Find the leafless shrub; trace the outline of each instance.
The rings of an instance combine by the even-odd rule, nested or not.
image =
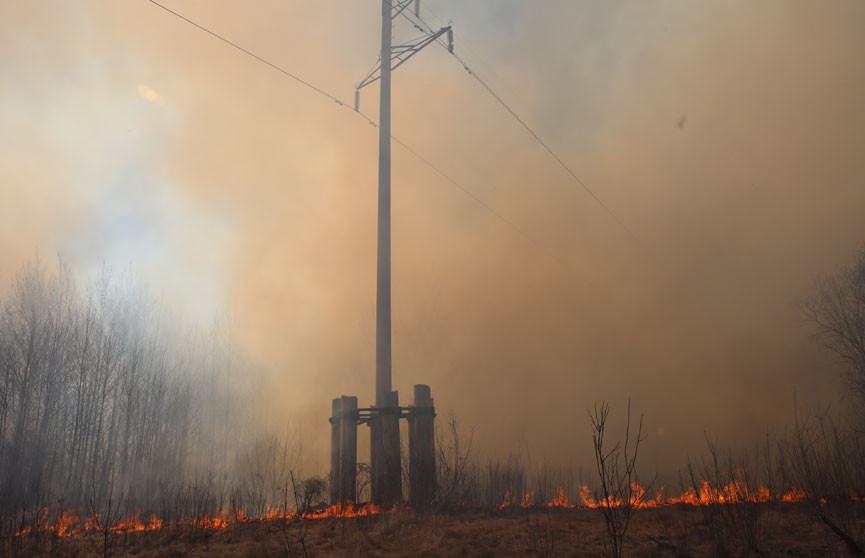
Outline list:
[[[438,489],[435,502],[439,509],[448,508],[473,502],[478,490],[478,472],[473,460],[474,428],[465,433],[461,430],[457,418],[450,413],[445,428],[436,433],[436,440],[438,444],[438,457],[437,461]]]
[[[483,485],[478,504],[487,507],[500,507],[504,508],[520,505],[526,493],[530,491],[524,464],[518,455],[510,454],[504,461],[492,460],[488,461],[481,477]]]
[[[327,490],[327,480],[320,476],[311,476],[300,481],[296,487],[297,493],[298,511],[303,512],[310,511],[322,508],[326,500]]]
[[[865,461],[865,440],[859,429],[831,416],[828,412],[810,413],[800,418],[797,408],[794,424],[780,444],[784,466],[783,471],[787,485],[798,490],[797,497],[803,499],[813,507],[816,516],[826,525],[833,536],[840,537],[852,552],[862,552],[865,547],[865,505],[861,500],[865,492],[865,471],[862,466]]]
[[[108,494],[104,502],[97,503],[96,499],[91,499],[88,504],[89,516],[95,531],[100,535],[102,543],[101,546],[102,556],[106,558],[111,556],[113,548],[115,536],[111,529],[115,522],[120,519],[120,504],[122,497],[115,499],[112,494]]]
[[[759,554],[764,553],[776,518],[776,502],[771,495],[776,493],[775,474],[775,464],[772,441],[767,438],[765,444],[752,452],[743,451],[736,455],[730,449],[722,450],[716,441],[707,436],[708,454],[699,460],[689,462],[687,470],[690,486],[707,527],[715,544],[716,554],[720,556],[741,555],[753,552]]]
[[[245,451],[239,453],[237,457],[237,465],[234,471],[235,491],[238,500],[244,507],[244,513],[251,516],[263,516],[270,510],[285,504],[287,495],[283,494],[283,489],[290,484],[290,478],[298,457],[288,435],[280,436],[273,433],[267,433],[256,438]]]
[[[302,512],[306,510],[303,498],[304,492],[300,487],[293,471],[289,471],[289,477],[293,492],[295,496],[295,509],[300,515],[295,520],[291,521],[286,513],[283,517],[282,522],[284,529],[283,533],[284,543],[289,555],[293,556],[292,545],[289,541],[290,536],[295,542],[299,546],[302,556],[306,557],[309,555],[306,545],[306,537],[309,525],[307,521],[303,518]],[[326,483],[322,482],[320,488],[322,497],[326,491]],[[296,529],[292,532],[291,527],[292,522],[296,522]],[[315,483],[311,486],[318,488],[317,483]]]
[[[356,488],[357,492],[357,498],[359,502],[368,501],[370,500],[371,477],[371,469],[369,464],[365,463],[357,463],[357,475],[356,479],[357,484]]]
[[[589,411],[595,460],[599,481],[599,488],[595,493],[605,522],[606,534],[605,547],[610,556],[617,558],[622,556],[624,538],[632,518],[643,497],[642,488],[638,486],[637,461],[640,445],[647,438],[643,433],[643,414],[639,418],[635,434],[631,431],[631,405],[628,399],[624,440],[614,442],[611,448],[606,438],[610,408],[609,404],[605,402]]]

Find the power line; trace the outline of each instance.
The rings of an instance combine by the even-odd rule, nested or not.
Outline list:
[[[463,58],[458,55],[455,49],[451,48],[440,39],[436,39],[437,43],[444,48],[461,64],[468,74],[474,78],[554,159],[595,201],[637,244],[642,242],[599,197],[523,119],[473,70]],[[434,32],[431,26],[420,16],[415,16],[404,13],[400,14],[416,28],[428,33]],[[425,29],[416,23],[415,19],[422,23]]]
[[[560,157],[520,116],[473,71],[464,64],[467,70],[515,119],[560,165],[596,202],[625,232],[636,240],[639,240],[622,221],[595,193]],[[454,56],[462,63],[464,62],[454,53]]]
[[[207,28],[154,0],[147,0],[152,4],[160,8],[262,63],[281,73],[317,93],[361,116],[371,125],[377,128],[378,124],[368,115],[359,110],[352,110],[347,104],[337,97],[305,80],[293,73],[273,63],[219,34]],[[477,196],[407,144],[392,134],[390,138],[411,154],[500,220],[543,253],[561,265],[565,264],[529,235]]]
[[[531,237],[520,229],[509,220],[491,207],[469,190],[464,187],[412,148],[395,137],[391,136],[393,140],[449,182],[514,230],[527,241],[533,245],[540,251],[561,265],[565,264]]]
[[[263,63],[318,93],[341,105],[345,105],[341,100],[292,73],[276,65],[207,28],[154,0],[148,0],[153,4],[157,6],[179,18],[242,52]]]

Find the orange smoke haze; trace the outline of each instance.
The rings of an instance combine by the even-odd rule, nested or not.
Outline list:
[[[702,448],[707,429],[727,443],[747,443],[790,420],[794,389],[807,402],[823,402],[838,394],[836,370],[812,340],[796,304],[808,295],[813,277],[847,261],[865,240],[865,33],[865,4],[857,0],[697,3],[663,2],[442,2],[421,3],[434,27],[453,19],[457,51],[548,142],[634,234],[626,234],[443,49],[429,48],[395,72],[392,132],[520,229],[509,226],[396,144],[393,149],[393,284],[394,384],[406,403],[414,383],[430,384],[440,413],[452,409],[463,424],[475,426],[480,451],[491,456],[524,449],[537,459],[590,464],[586,407],[604,398],[620,409],[629,395],[650,425],[644,457],[651,467],[677,467]],[[135,270],[164,301],[196,321],[229,314],[238,344],[266,373],[260,401],[276,428],[288,421],[299,429],[307,466],[325,471],[330,398],[349,393],[371,403],[374,373],[376,130],[361,118],[149,3],[6,2],[0,8],[0,143],[0,279],[5,288],[23,261],[59,254],[85,279],[105,262]],[[376,58],[379,10],[375,2],[171,2],[166,5],[345,100]],[[362,109],[376,116],[378,87],[363,89]],[[418,33],[400,21],[396,42]]]

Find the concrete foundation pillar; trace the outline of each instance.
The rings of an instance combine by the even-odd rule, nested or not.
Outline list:
[[[340,465],[341,443],[342,403],[342,398],[336,398],[332,400],[332,411],[330,420],[331,428],[331,448],[330,457],[331,465],[329,483],[329,499],[331,505],[338,503],[340,499],[339,495],[340,491]]]
[[[377,417],[371,421],[371,464],[372,474],[371,485],[372,501],[378,504],[392,504],[402,500],[402,479],[400,458],[399,413],[398,392],[392,391],[387,394],[384,399],[385,405],[377,410]]]
[[[339,502],[356,501],[357,446],[358,406],[357,397],[351,396],[342,396],[341,401],[342,411],[342,417],[340,431],[340,469]]]
[[[436,489],[436,483],[434,405],[429,385],[415,385],[413,406],[410,410],[408,419],[409,433],[409,476],[410,500],[413,507],[418,510],[428,509],[434,498]]]
[[[380,497],[381,487],[383,483],[381,466],[380,464],[382,451],[381,420],[376,415],[368,424],[370,431],[370,500],[375,503],[380,503]]]
[[[357,398],[352,396],[344,396],[332,400],[331,433],[331,462],[329,498],[331,505],[349,500],[354,501],[356,497],[357,428],[358,418]]]

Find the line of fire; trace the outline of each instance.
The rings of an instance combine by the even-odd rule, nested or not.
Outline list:
[[[651,498],[640,484],[635,486],[630,502],[597,500],[588,486],[581,486],[577,501],[572,501],[565,486],[558,487],[554,499],[539,502],[532,491],[516,496],[506,491],[497,509],[503,511],[514,509],[549,509],[554,510],[616,508],[626,504],[636,509],[649,509],[679,506],[695,507],[725,505],[780,503],[801,503],[816,499],[825,503],[825,498],[819,498],[800,489],[794,488],[780,494],[773,494],[764,485],[752,489],[744,481],[733,481],[723,486],[714,487],[709,481],[704,481],[697,487],[688,489],[678,495],[666,496],[663,487]],[[147,517],[136,516],[105,522],[99,517],[82,514],[75,510],[64,510],[54,517],[47,509],[33,523],[16,531],[16,537],[38,532],[46,532],[61,537],[77,537],[90,533],[106,531],[116,534],[155,531],[169,527],[170,523],[155,515]],[[291,511],[284,507],[273,508],[260,517],[248,517],[241,510],[178,520],[175,525],[207,529],[224,529],[232,525],[290,519],[318,520],[340,518],[357,518],[399,512],[400,506],[381,506],[371,503],[360,505],[338,503],[321,510]]]

